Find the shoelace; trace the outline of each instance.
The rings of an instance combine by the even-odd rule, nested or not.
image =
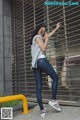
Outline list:
[[[60,107],[57,101],[55,101],[54,104],[55,107],[59,108]],[[53,101],[52,100],[52,102],[53,102]]]
[[[46,113],[46,109],[45,107],[42,111],[41,109],[41,114]]]
[[[56,107],[59,108],[59,105],[57,103],[53,105]]]

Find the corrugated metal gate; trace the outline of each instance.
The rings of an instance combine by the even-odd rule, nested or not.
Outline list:
[[[80,99],[80,6],[45,6],[44,3],[46,0],[19,0],[12,0],[12,49],[13,59],[12,68],[13,88],[13,94],[17,94],[21,93],[25,95],[29,98],[36,98],[36,87],[33,72],[31,69],[31,55],[30,40],[33,29],[39,24],[43,23],[47,24],[48,31],[51,31],[55,26],[58,21],[61,21],[62,25],[60,29],[56,33],[56,34],[51,37],[49,41],[48,50],[47,48],[46,54],[47,58],[55,68],[59,76],[59,81],[58,94],[57,96],[58,100],[71,101],[75,101],[75,103],[79,103]],[[50,77],[43,74],[43,88],[42,92],[43,98],[47,100],[51,97],[51,84],[52,82]],[[76,1],[80,2],[77,0],[76,0]]]

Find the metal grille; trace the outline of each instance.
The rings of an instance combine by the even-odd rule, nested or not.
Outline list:
[[[36,86],[34,77],[33,72],[31,69],[31,55],[30,40],[32,32],[36,26],[37,25],[43,23],[47,24],[48,33],[49,32],[53,29],[58,21],[61,21],[62,26],[61,27],[49,40],[48,47],[46,53],[47,58],[55,69],[58,74],[59,78],[59,85],[58,90],[57,99],[67,101],[75,101],[77,104],[80,100],[80,21],[80,6],[45,6],[44,4],[45,0],[17,0],[12,0],[12,46],[13,62],[12,67],[13,87],[13,93],[16,94],[20,93],[24,94],[29,98],[36,98]],[[51,98],[51,86],[52,82],[51,78],[43,73],[43,87],[42,94],[44,99],[48,99]],[[79,0],[75,0],[79,2],[80,2]]]

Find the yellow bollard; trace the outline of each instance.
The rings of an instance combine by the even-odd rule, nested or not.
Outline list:
[[[0,97],[0,103],[5,102],[13,101],[18,100],[22,100],[23,102],[23,114],[28,114],[29,113],[28,106],[28,101],[27,101],[25,96],[21,94],[17,95],[10,96]]]

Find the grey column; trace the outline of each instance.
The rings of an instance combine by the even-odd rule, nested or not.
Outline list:
[[[11,95],[12,93],[12,46],[11,31],[11,7],[10,0],[0,0],[0,92],[4,92],[2,93],[6,95]]]
[[[4,0],[0,0],[0,94],[4,92],[4,77],[3,72],[4,74],[3,69],[3,15],[2,11],[3,13],[2,6],[2,1]]]

